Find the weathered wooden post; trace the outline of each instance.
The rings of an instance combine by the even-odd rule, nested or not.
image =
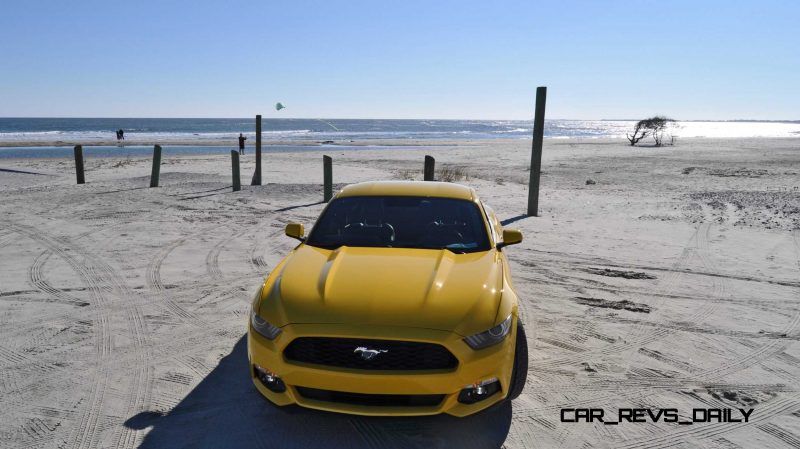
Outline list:
[[[426,155],[424,165],[424,181],[434,181],[435,160],[432,156]]]
[[[251,185],[262,185],[261,156],[261,142],[262,138],[261,125],[261,115],[256,115],[256,140],[255,149],[256,155],[255,159],[256,163],[255,172],[252,180]]]
[[[76,170],[77,184],[85,184],[84,171],[84,165],[83,154],[81,145],[76,145],[74,148],[74,153]]]
[[[329,202],[332,197],[333,190],[332,181],[332,157],[323,154],[323,173],[324,189],[324,193],[323,202]]]
[[[531,157],[529,186],[529,190],[527,212],[527,216],[538,216],[538,206],[541,166],[544,126],[546,96],[547,87],[537,87],[535,112],[533,132],[532,152]]]
[[[160,170],[161,160],[161,153],[162,149],[160,145],[155,145],[153,155],[153,163],[151,175],[150,187],[158,187],[159,183]]]
[[[239,153],[235,150],[231,150],[232,174],[233,191],[241,191],[240,176],[240,172]]]

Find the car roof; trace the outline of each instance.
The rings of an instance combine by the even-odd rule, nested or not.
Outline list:
[[[346,197],[365,196],[411,196],[434,197],[461,199],[473,201],[477,199],[477,195],[472,188],[458,184],[445,182],[423,181],[377,181],[373,182],[366,182],[349,185],[343,188],[337,195],[338,198]]]

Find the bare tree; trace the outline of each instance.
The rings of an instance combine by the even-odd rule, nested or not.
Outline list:
[[[656,116],[647,120],[648,122],[648,127],[651,131],[651,134],[655,142],[655,146],[660,147],[663,143],[664,133],[667,128],[674,120],[661,116]]]
[[[631,146],[633,146],[648,135],[648,130],[644,126],[645,120],[641,120],[635,124],[633,135],[626,134],[627,138],[629,141]]]
[[[650,134],[653,138],[656,146],[658,147],[662,146],[665,132],[669,126],[675,122],[675,120],[662,116],[655,116],[650,118],[638,121],[634,127],[634,131],[633,135],[627,134],[627,137],[632,147],[633,146]]]

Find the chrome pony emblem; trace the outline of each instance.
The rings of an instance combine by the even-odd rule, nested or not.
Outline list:
[[[389,350],[379,349],[370,349],[366,347],[361,346],[354,349],[354,353],[358,353],[363,360],[368,361],[372,360],[377,356],[382,353],[387,353]]]

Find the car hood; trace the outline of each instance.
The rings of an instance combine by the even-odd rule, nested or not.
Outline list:
[[[452,331],[462,335],[469,335],[486,330],[494,325],[501,298],[503,282],[501,259],[495,250],[477,253],[457,254],[447,250],[343,247],[332,250],[300,245],[287,259],[272,284],[266,285],[259,313],[278,327],[298,323],[338,323],[364,325],[412,327]]]

